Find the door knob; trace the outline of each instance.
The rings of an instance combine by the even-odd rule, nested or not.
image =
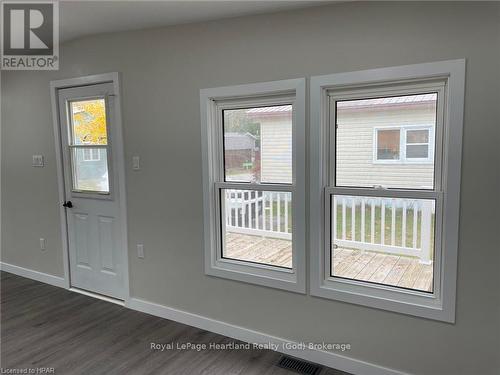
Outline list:
[[[63,206],[67,208],[72,208],[73,206],[72,202],[71,201],[67,201],[63,203]]]

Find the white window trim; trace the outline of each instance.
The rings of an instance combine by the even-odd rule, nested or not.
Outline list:
[[[205,89],[200,90],[200,99],[202,142],[203,172],[205,273],[209,275],[302,293],[305,293],[306,278],[305,273],[305,110],[305,78]],[[293,103],[293,184],[266,184],[231,182],[223,182],[223,174],[221,170],[222,147],[220,147],[220,121],[217,115],[221,109],[220,102],[224,108],[239,107],[243,101],[255,105],[262,103],[281,103],[279,101]],[[250,188],[255,190],[278,191],[292,191],[293,210],[292,225],[293,240],[292,249],[293,264],[291,269],[277,267],[234,260],[221,257],[221,251],[219,199],[219,192],[221,187],[236,189]]]
[[[434,148],[430,146],[434,144],[434,138],[433,125],[409,125],[393,126],[390,125],[386,126],[375,126],[373,129],[373,164],[400,164],[404,165],[411,164],[434,164]],[[383,130],[400,129],[400,155],[399,159],[377,159],[378,151],[377,153],[378,137],[378,131]],[[427,130],[429,135],[429,141],[426,143],[416,143],[412,145],[428,145],[428,158],[406,158],[407,134],[408,130]]]
[[[456,284],[458,240],[460,183],[465,71],[465,59],[377,69],[312,77],[311,82],[310,179],[310,245],[311,249],[310,278],[311,294],[315,296],[453,323],[455,319]],[[386,83],[420,82],[433,79],[440,79],[446,81],[445,92],[443,132],[436,135],[436,144],[443,144],[442,152],[436,151],[436,161],[435,174],[442,177],[442,181],[436,183],[436,191],[420,191],[421,198],[435,198],[437,203],[436,212],[442,211],[441,231],[442,239],[436,234],[436,243],[441,242],[441,248],[435,266],[439,275],[432,294],[381,285],[374,285],[353,280],[342,280],[330,277],[326,272],[329,251],[325,248],[326,218],[326,186],[328,186],[329,166],[327,147],[329,143],[329,94],[330,90],[376,86]],[[405,197],[405,190],[392,190],[389,194]],[[337,194],[344,190],[348,193],[349,189],[335,188]],[[377,194],[384,195],[384,191],[380,190]]]

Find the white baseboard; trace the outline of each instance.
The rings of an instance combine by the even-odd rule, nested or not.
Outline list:
[[[202,329],[252,344],[274,344],[279,352],[292,356],[357,375],[408,375],[407,373],[351,358],[334,352],[312,349],[294,349],[286,347],[298,343],[270,335],[184,311],[172,308],[136,298],[132,298],[124,304],[128,308]],[[5,263],[0,261],[0,270],[59,287],[67,288],[64,278]]]
[[[65,288],[66,284],[64,278],[40,272],[10,264],[4,262],[0,262],[0,270],[14,274],[20,276],[38,281],[49,284],[55,286]]]
[[[271,343],[276,345],[279,352],[292,356],[357,375],[408,375],[403,372],[358,360],[339,354],[333,352],[313,349],[298,350],[286,348],[291,344],[295,344],[295,342],[220,321],[191,313],[135,298],[131,298],[126,306],[131,309],[199,328],[248,343],[266,344]]]

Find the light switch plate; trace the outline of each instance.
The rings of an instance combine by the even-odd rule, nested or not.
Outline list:
[[[140,157],[138,156],[133,156],[132,159],[132,169],[135,170],[140,170]]]
[[[143,259],[144,257],[144,248],[143,244],[137,244],[137,254],[138,258],[139,258]]]
[[[43,155],[33,155],[32,158],[32,166],[35,167],[43,167],[44,165],[44,159]]]

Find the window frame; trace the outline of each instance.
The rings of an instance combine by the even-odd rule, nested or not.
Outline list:
[[[218,277],[302,293],[305,293],[305,128],[305,78],[214,88],[200,90],[200,108],[202,137],[204,221],[204,258],[205,274]],[[225,181],[223,139],[223,110],[274,105],[293,104],[292,141],[292,183],[265,183]],[[221,192],[225,189],[292,192],[292,269],[222,257],[223,242],[222,229],[223,222]]]
[[[458,241],[459,207],[465,68],[465,59],[377,69],[312,77],[311,82],[310,192],[310,240],[311,252],[310,275],[311,295],[448,322],[455,322],[455,306]],[[330,96],[341,91],[342,101],[361,95],[366,99],[367,95],[392,92],[400,95],[406,86],[417,94],[415,88],[420,87],[424,90],[435,82],[444,82],[441,94],[438,93],[438,106],[443,107],[437,112],[443,114],[442,119],[438,116],[437,121],[441,126],[436,125],[434,190],[400,189],[384,189],[353,187],[340,187],[335,185],[335,148],[329,153],[330,145],[335,145],[335,132],[329,131],[332,115]],[[435,199],[436,208],[435,261],[434,270],[434,291],[430,293],[329,276],[331,250],[330,241],[330,195],[335,194],[383,196],[406,198]]]

